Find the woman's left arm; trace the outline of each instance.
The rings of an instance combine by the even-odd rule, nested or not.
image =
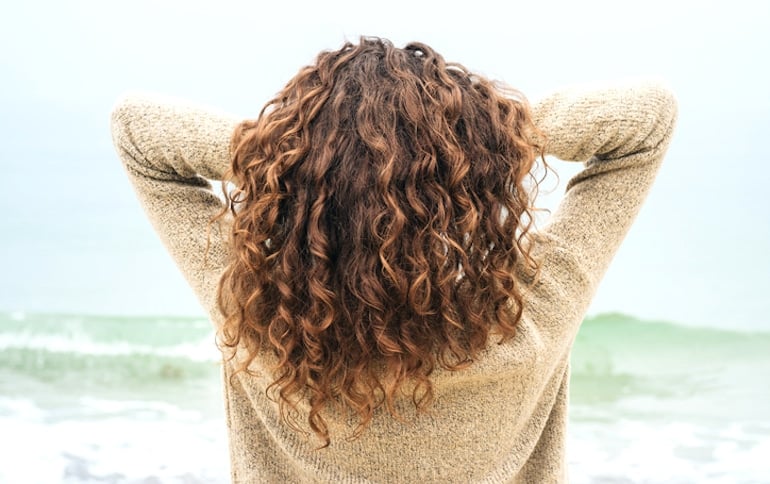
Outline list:
[[[209,180],[221,180],[230,163],[230,141],[233,132],[240,119],[170,98],[144,95],[125,95],[118,101],[112,112],[111,123],[113,142],[132,185],[151,223],[205,309],[216,323],[219,319],[219,312],[216,306],[216,291],[218,280],[227,258],[226,243],[227,233],[218,222],[211,225],[208,253],[209,220],[223,209],[224,201],[213,191]]]

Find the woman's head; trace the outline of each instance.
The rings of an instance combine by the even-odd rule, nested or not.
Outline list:
[[[219,305],[227,318],[222,334],[225,345],[246,347],[250,360],[242,361],[243,369],[262,351],[272,351],[279,360],[272,387],[278,390],[283,415],[302,398],[310,402],[309,426],[328,443],[329,436],[322,411],[331,403],[342,403],[359,414],[362,430],[381,405],[393,413],[393,404],[404,383],[414,382],[412,399],[420,410],[430,403],[433,394],[429,375],[438,367],[457,369],[469,365],[486,342],[493,326],[506,339],[512,337],[523,307],[515,267],[532,262],[524,242],[531,219],[531,194],[525,183],[540,151],[526,101],[514,91],[502,92],[500,87],[456,64],[448,63],[430,47],[414,42],[401,49],[382,39],[362,38],[359,44],[346,43],[340,50],[320,53],[313,65],[304,67],[262,111],[257,120],[243,122],[233,135],[233,161],[228,178],[236,187],[226,196],[233,219],[231,238],[232,259],[220,282]]]

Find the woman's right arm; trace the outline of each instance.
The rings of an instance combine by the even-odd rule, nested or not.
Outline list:
[[[662,84],[654,81],[607,87],[581,87],[560,91],[545,98],[533,106],[534,123],[547,135],[546,153],[564,160],[586,162],[584,169],[569,181],[564,198],[542,231],[560,247],[571,254],[587,279],[593,293],[635,218],[652,184],[671,139],[677,115],[677,105],[673,94]]]

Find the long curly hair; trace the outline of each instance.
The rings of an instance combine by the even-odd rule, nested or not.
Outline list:
[[[260,112],[258,119],[242,122],[233,133],[231,167],[222,183],[227,205],[219,217],[229,212],[234,220],[229,236],[232,257],[219,282],[217,302],[226,319],[219,337],[226,347],[246,349],[247,358],[239,358],[238,371],[245,371],[262,352],[272,352],[277,359],[270,389],[278,391],[281,418],[294,429],[299,428],[290,416],[304,399],[309,405],[308,425],[327,446],[331,440],[323,414],[327,405],[342,404],[357,413],[359,436],[381,406],[397,417],[395,403],[400,390],[412,388],[411,398],[418,411],[427,409],[434,396],[430,376],[437,367],[458,371],[472,363],[496,327],[502,342],[513,336],[524,305],[516,268],[522,264],[536,271],[538,266],[528,250],[527,236],[533,222],[532,200],[538,185],[531,172],[544,152],[526,100],[519,92],[492,82],[444,59],[426,44],[411,43],[399,49],[383,38],[361,38],[359,44],[345,43],[340,50],[321,52],[313,65],[304,67]]]

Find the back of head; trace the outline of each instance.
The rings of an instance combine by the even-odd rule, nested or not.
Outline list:
[[[394,413],[394,400],[405,382],[414,382],[412,399],[420,410],[428,405],[433,395],[430,377],[435,368],[462,369],[483,349],[494,326],[504,339],[512,337],[523,307],[514,266],[531,261],[524,242],[531,219],[531,195],[524,185],[539,152],[527,102],[514,91],[504,92],[498,85],[446,61],[425,44],[412,43],[401,49],[379,38],[362,38],[358,46],[347,42],[340,50],[320,53],[314,65],[303,68],[263,110],[257,120],[244,122],[234,133],[232,166],[229,178],[236,186],[227,196],[233,219],[231,237],[232,259],[220,282],[219,305],[227,318],[222,335],[226,345],[246,347],[249,358],[241,363],[244,370],[263,351],[273,351],[279,362],[273,386],[278,392],[283,417],[301,398],[309,401],[309,426],[329,444],[329,436],[322,412],[327,405],[341,403],[359,414],[362,431],[381,405]]]

